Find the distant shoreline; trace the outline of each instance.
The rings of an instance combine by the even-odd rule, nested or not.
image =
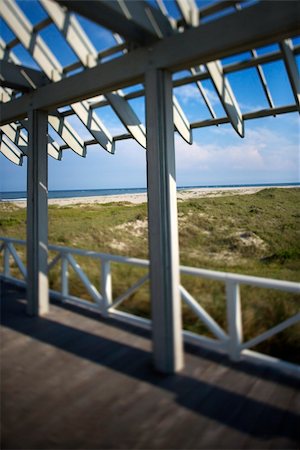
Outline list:
[[[265,186],[252,186],[230,187],[220,187],[216,188],[212,187],[202,188],[184,188],[177,191],[177,201],[183,201],[197,198],[210,197],[217,197],[225,195],[245,195],[254,194],[264,189],[277,188],[295,188],[300,187],[299,185],[279,185],[269,186],[263,185]],[[117,195],[105,195],[81,197],[51,198],[48,201],[49,206],[52,205],[61,206],[95,204],[102,204],[114,202],[126,202],[134,204],[147,203],[147,192],[143,193],[121,193]],[[26,199],[9,199],[4,202],[10,202],[19,207],[26,207]]]

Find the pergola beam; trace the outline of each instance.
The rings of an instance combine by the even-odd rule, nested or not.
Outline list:
[[[257,73],[259,78],[267,100],[270,107],[273,108],[275,107],[267,82],[265,76],[263,69],[259,63],[256,67]],[[251,50],[252,58],[253,56],[256,60],[258,56],[256,50],[254,49]]]
[[[64,10],[60,5],[55,2],[47,0],[41,0],[42,4],[68,43],[85,67],[93,67],[97,65],[98,59],[97,51],[77,20],[74,14]],[[115,91],[117,92],[107,94],[106,98],[121,121],[137,142],[145,148],[146,146],[146,133],[145,128],[140,122],[140,121],[128,102],[124,98],[122,91]],[[109,134],[107,130],[105,134]]]
[[[22,166],[23,158],[23,153],[17,148],[14,145],[8,137],[1,132],[0,135],[0,153],[1,153],[9,160],[13,163],[19,166]]]
[[[287,40],[280,43],[281,50],[282,52],[285,65],[290,82],[294,96],[296,104],[300,107],[300,78],[298,69],[296,61],[293,52],[293,48],[291,40]]]
[[[255,119],[283,114],[297,112],[299,111],[299,107],[294,104],[292,105],[287,105],[279,107],[272,108],[259,110],[243,114],[242,116],[244,121]],[[220,118],[210,119],[192,122],[190,127],[193,129],[202,128],[212,126],[231,123],[230,122],[228,117],[222,117]]]
[[[199,11],[197,6],[195,0],[175,0],[178,7],[181,13],[185,23],[189,26],[198,26],[199,24]]]
[[[1,11],[1,15],[24,46],[30,53],[48,77],[54,81],[62,80],[63,69],[50,49],[41,37],[33,30],[33,26],[28,20],[15,0],[11,0],[8,2],[4,2]],[[111,136],[101,122],[96,113],[90,110],[89,105],[85,100],[81,102],[74,102],[71,106],[79,118],[89,131],[103,148],[109,152],[114,153],[114,144]],[[32,108],[32,105],[28,105],[28,109]]]
[[[51,110],[64,105],[111,91],[143,81],[144,73],[154,67],[167,68],[173,71],[191,67],[263,45],[269,44],[298,34],[298,18],[300,10],[300,3],[296,2],[262,2],[233,14],[226,16],[197,28],[192,28],[181,34],[175,35],[156,43],[152,46],[135,50],[119,58],[100,65],[69,78],[40,88],[30,95],[26,94],[2,107],[0,125],[25,117],[30,104],[35,108]]]
[[[94,1],[86,0],[58,0],[59,3],[71,10],[123,36],[125,39],[134,41],[141,44],[151,43],[159,38],[172,33],[172,29],[166,17],[158,10],[147,3],[142,1],[137,2],[128,0],[92,0]]]
[[[11,123],[4,125],[0,127],[2,131],[19,149],[23,153],[27,156],[27,136],[23,132],[21,127],[12,121]],[[59,144],[48,134],[48,153],[51,157],[60,161],[62,155]],[[72,130],[74,134],[74,130],[70,129],[69,131],[69,124],[62,118],[63,123],[63,127],[58,127],[56,131],[60,136],[65,135],[67,131],[71,133]],[[11,93],[5,88],[0,87],[0,97],[5,97],[5,101],[9,101],[11,98]],[[27,129],[27,120],[21,120],[22,127]],[[86,151],[83,142],[81,147]],[[69,144],[73,143],[68,139]]]
[[[238,104],[236,100],[230,85],[223,72],[222,66],[220,61],[212,61],[206,65],[208,73],[209,73],[218,95],[222,105],[228,117],[230,122],[237,133],[242,137],[244,137],[244,125],[242,115]]]
[[[59,81],[61,78],[60,73],[62,73],[62,67],[59,62],[39,35],[18,5],[14,0],[2,2],[0,13],[7,24],[22,44],[30,53],[49,79],[53,81]]]
[[[13,89],[19,90],[25,92],[47,84],[48,80],[42,72],[23,66],[19,66],[9,62],[2,60],[0,63],[0,86],[4,86]]]

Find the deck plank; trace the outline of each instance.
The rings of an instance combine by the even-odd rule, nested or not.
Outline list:
[[[298,383],[295,379],[263,367],[244,363],[231,363],[222,355],[188,346],[185,354],[186,368],[178,374],[171,376],[162,375],[153,370],[150,333],[110,320],[103,320],[93,313],[86,312],[74,307],[52,304],[48,315],[42,318],[30,318],[25,315],[24,291],[1,282],[2,332],[1,350],[2,354],[1,384],[2,449],[176,449],[299,448],[298,430],[300,402]]]

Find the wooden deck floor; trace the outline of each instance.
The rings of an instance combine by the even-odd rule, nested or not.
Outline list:
[[[296,380],[262,367],[256,367],[249,364],[232,364],[218,354],[191,348],[186,349],[186,368],[177,376],[162,376],[153,370],[151,358],[151,343],[147,333],[111,320],[104,321],[91,313],[84,313],[73,307],[63,307],[56,304],[52,305],[50,313],[44,318],[30,318],[25,315],[24,291],[1,282],[2,321],[1,341],[2,361],[1,385],[2,405],[2,449],[224,449],[299,448],[300,439],[299,428],[300,397]]]

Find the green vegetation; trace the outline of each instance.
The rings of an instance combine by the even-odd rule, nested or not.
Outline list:
[[[299,281],[300,267],[300,188],[287,189],[266,189],[252,195],[232,195],[228,194],[218,197],[196,199],[178,202],[179,231],[181,264],[185,265],[293,281]],[[49,206],[49,243],[58,245],[142,258],[148,258],[147,234],[147,208],[145,204],[115,203],[86,205],[78,203],[74,206]],[[277,291],[244,286],[241,290],[244,337],[248,339],[257,335],[299,311],[299,296]],[[225,287],[223,283],[183,275],[182,283],[185,287],[215,319],[222,327],[226,327]],[[258,346],[257,350],[287,359],[300,362],[300,327],[296,325]],[[25,239],[26,210],[10,204],[0,204],[0,235]],[[144,273],[143,269],[117,264],[112,264],[114,299],[127,289]],[[146,285],[122,304],[123,309],[149,318],[150,312],[148,286]],[[183,305],[184,328],[209,335],[208,331],[187,307]],[[94,284],[99,287],[99,263],[89,258],[76,258]],[[89,299],[75,274],[70,271],[71,293]],[[50,273],[50,287],[60,289],[59,267]]]

